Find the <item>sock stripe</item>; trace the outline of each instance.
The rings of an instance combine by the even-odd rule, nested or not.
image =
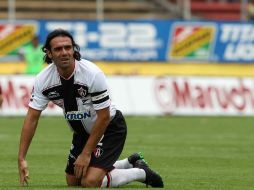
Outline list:
[[[106,174],[107,180],[107,186],[105,187],[109,188],[110,187],[111,179],[110,174],[108,173]]]

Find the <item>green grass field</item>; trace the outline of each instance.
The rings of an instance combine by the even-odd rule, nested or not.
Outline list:
[[[178,190],[252,190],[254,186],[254,117],[127,117],[128,129],[128,134],[125,148],[122,154],[121,159],[137,151],[142,151],[150,166],[161,174],[164,180],[165,189]],[[30,179],[29,187],[24,189],[78,189],[66,187],[64,171],[71,140],[71,133],[63,118],[57,117],[41,117],[38,128],[28,153],[27,159],[30,171]],[[18,189],[18,181],[17,156],[20,132],[23,121],[23,117],[7,118],[1,117],[0,122],[0,189]],[[135,182],[118,189],[145,189],[145,185],[141,183]]]

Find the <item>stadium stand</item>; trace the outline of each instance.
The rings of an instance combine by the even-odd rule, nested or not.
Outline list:
[[[96,0],[71,0],[73,1],[65,0],[16,0],[15,7],[16,19],[96,19]],[[150,18],[154,19],[159,18],[172,18],[179,17],[173,12],[168,11],[168,6],[166,6],[159,1],[143,0],[130,0],[126,1],[112,0],[104,0],[104,19],[146,19]],[[8,19],[8,0],[1,0],[0,15],[0,19]]]
[[[189,12],[191,16],[191,19],[195,19],[225,20],[229,21],[242,19],[241,13],[242,9],[240,0],[191,0],[187,1],[175,0],[130,0],[126,1],[114,0],[104,0],[103,7],[104,19],[112,20],[113,19],[149,19],[184,18],[184,11],[186,11],[186,3],[189,2]],[[96,0],[71,0],[73,1],[65,0],[16,0],[15,5],[15,15],[16,19],[83,19],[92,20],[97,18],[96,5]],[[8,19],[8,0],[1,0],[0,13],[0,19]]]
[[[223,0],[219,1],[209,0],[191,0],[191,14],[198,18],[213,20],[226,20],[228,21],[241,20],[241,2],[239,1],[235,1]]]

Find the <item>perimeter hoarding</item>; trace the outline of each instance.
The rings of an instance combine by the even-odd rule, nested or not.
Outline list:
[[[167,48],[168,34],[170,25],[169,25],[164,21],[110,21],[99,22],[93,21],[47,21],[41,22],[42,28],[41,33],[45,39],[45,35],[55,29],[60,28],[66,29],[72,33],[76,42],[78,43],[81,49],[81,54],[88,59],[92,60],[117,61],[165,61],[165,51]]]
[[[254,49],[254,23],[230,22],[198,21],[179,21],[165,20],[105,21],[102,22],[77,20],[65,21],[40,20],[32,22],[29,29],[28,21],[20,21],[16,23],[8,23],[4,21],[0,21],[0,62],[5,56],[15,53],[20,46],[27,44],[33,33],[39,34],[42,43],[45,40],[48,33],[57,28],[62,28],[67,30],[73,35],[75,40],[80,46],[82,55],[90,60],[103,61],[138,61],[147,62],[156,61],[181,63],[187,61],[199,63],[207,62],[226,63],[254,63],[254,54],[252,53]],[[18,32],[20,27],[22,32]]]
[[[251,23],[218,23],[218,28],[217,26],[218,32],[215,48],[213,55],[213,60],[217,60],[222,62],[226,62],[249,63],[253,63],[254,61],[254,53],[253,55],[254,47],[254,24],[253,22]]]
[[[23,21],[17,21],[14,23],[10,23],[3,21],[0,20],[0,61],[2,60],[6,60],[6,57],[13,56],[18,56],[19,52],[19,49],[26,45],[30,43],[34,35],[41,35],[39,34],[40,28],[40,22],[31,20]]]
[[[181,76],[173,77],[160,77],[116,76],[107,78],[110,95],[112,100],[121,111],[126,115],[207,115],[216,116],[221,115],[236,116],[243,115],[241,116],[254,115],[254,78],[220,77],[185,77]],[[0,76],[0,85],[2,89],[4,101],[2,109],[0,109],[0,115],[7,116],[25,115],[33,84],[34,77],[30,76]],[[45,115],[62,115],[62,110],[51,103],[43,113]]]

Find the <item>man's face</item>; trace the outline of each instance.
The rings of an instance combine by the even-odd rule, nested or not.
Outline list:
[[[73,56],[74,55],[74,51],[72,43],[70,38],[65,36],[59,36],[54,38],[50,41],[51,49],[51,50],[47,52],[48,56],[52,59],[55,64],[59,69],[63,69],[71,67],[75,62],[75,60]]]

